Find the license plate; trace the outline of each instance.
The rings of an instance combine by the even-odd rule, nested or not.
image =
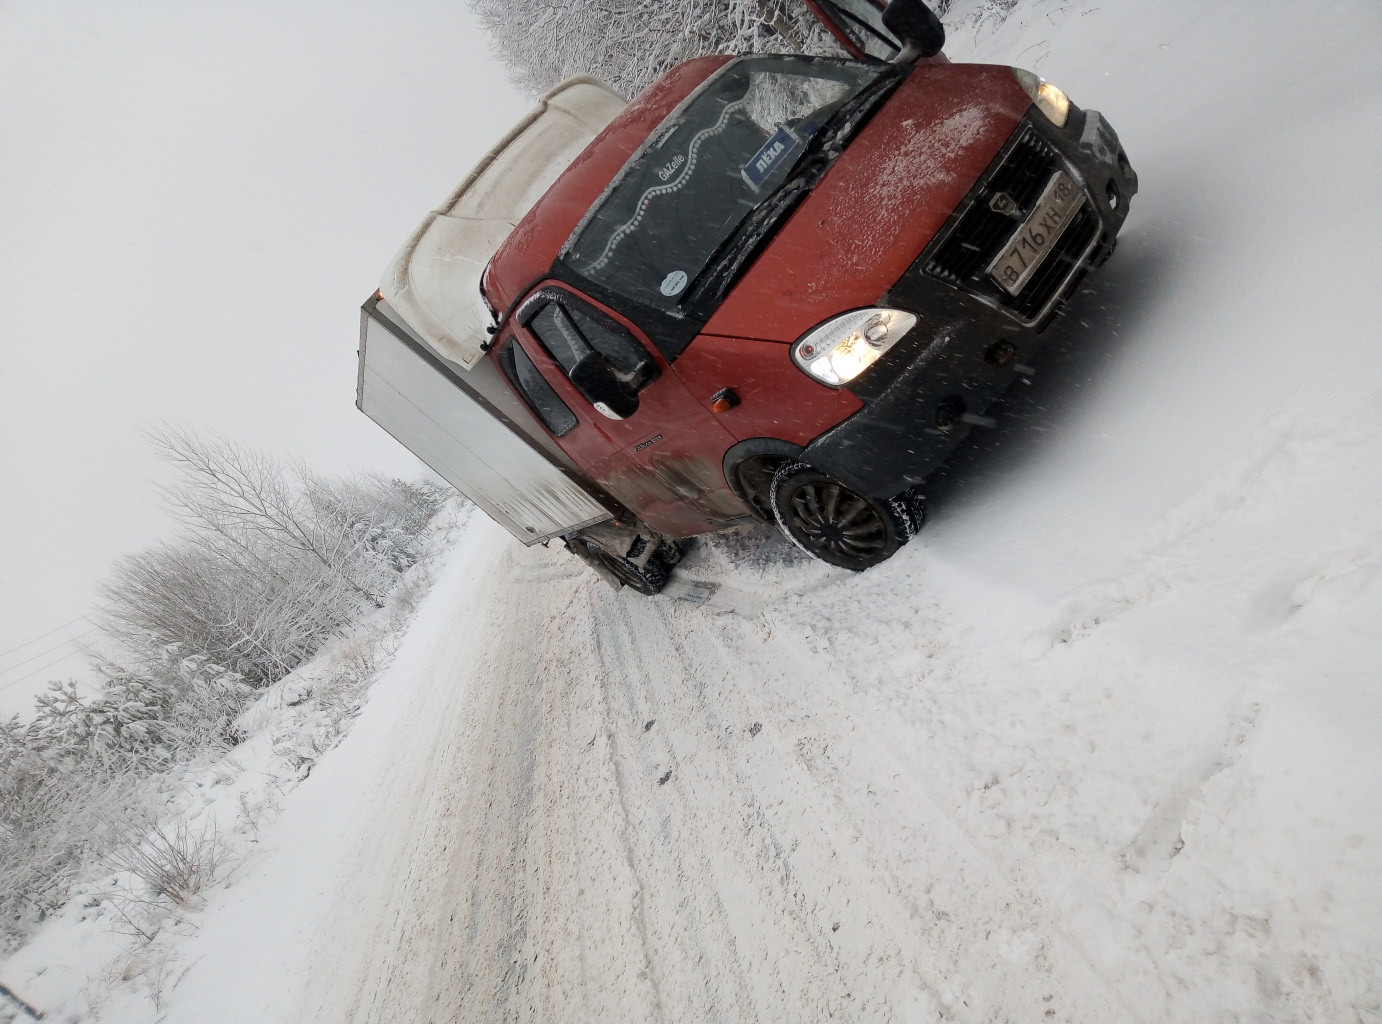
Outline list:
[[[1084,196],[1072,178],[1064,172],[1057,172],[1048,182],[1028,218],[1011,237],[989,267],[988,272],[995,282],[1011,295],[1017,295],[1040,265],[1082,204]]]

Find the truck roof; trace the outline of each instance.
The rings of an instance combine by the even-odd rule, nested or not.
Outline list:
[[[439,355],[467,370],[481,359],[491,318],[479,288],[486,265],[525,215],[589,143],[628,103],[623,97],[593,77],[582,75],[565,80],[541,97],[536,107],[490,150],[452,193],[422,221],[388,267],[379,286],[383,297]]]

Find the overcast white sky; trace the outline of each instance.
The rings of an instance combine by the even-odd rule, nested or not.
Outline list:
[[[488,42],[463,2],[71,2],[0,2],[0,356],[0,715],[22,709],[43,680],[73,668],[70,662],[16,683],[63,653],[59,644],[84,632],[96,585],[112,561],[169,531],[154,487],[162,472],[147,452],[142,432],[163,422],[221,433],[242,442],[304,457],[321,472],[377,469],[413,475],[418,463],[353,408],[358,308],[411,228],[529,106],[488,56]]]

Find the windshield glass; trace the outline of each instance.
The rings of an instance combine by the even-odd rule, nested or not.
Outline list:
[[[572,270],[624,296],[665,312],[676,313],[684,295],[711,258],[749,214],[780,187],[834,113],[881,74],[877,68],[846,61],[776,56],[743,58],[725,67],[686,107],[663,123],[650,143],[629,164],[570,244],[565,258]]]

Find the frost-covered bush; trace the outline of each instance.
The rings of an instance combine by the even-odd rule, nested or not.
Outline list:
[[[123,660],[143,669],[144,653],[175,644],[223,664],[258,686],[282,677],[319,648],[322,639],[350,618],[362,600],[340,577],[323,571],[319,563],[293,550],[277,550],[270,539],[250,538],[242,545],[212,535],[166,542],[119,561],[103,588],[100,623],[106,636],[120,648]]]
[[[371,476],[342,479],[321,478],[299,463],[285,463],[225,440],[169,431],[155,436],[155,446],[180,472],[180,482],[168,491],[174,513],[187,529],[182,537],[120,560],[102,591],[101,626],[136,671],[143,671],[142,654],[175,645],[185,655],[197,654],[235,672],[256,687],[280,678],[307,659],[366,606],[379,607],[405,571],[418,560],[426,526],[448,495],[442,487]]]
[[[811,12],[804,0],[605,0],[469,0],[491,36],[492,50],[520,89],[536,96],[573,74],[592,74],[632,98],[677,63],[707,54],[796,53],[843,57],[844,51]],[[1016,0],[930,0],[931,9],[949,23],[952,13],[961,23],[1001,22],[1016,5]]]
[[[418,561],[422,553],[421,539],[428,523],[449,495],[441,486],[424,481],[411,482],[369,474],[359,477],[333,479],[310,476],[305,479],[304,494],[312,514],[321,524],[328,524],[332,532],[348,533],[355,542],[354,552],[366,576],[384,575],[385,590],[392,589],[398,575]]]
[[[145,900],[162,898],[181,908],[195,908],[200,905],[202,890],[214,881],[228,858],[229,852],[213,821],[205,821],[197,828],[181,817],[168,824],[154,822],[137,832],[129,828],[122,837],[123,842],[111,858],[111,865],[136,877],[148,891]],[[138,928],[137,920],[127,913],[126,921]]]
[[[35,718],[22,725],[16,719],[0,724],[0,950],[14,944],[20,935],[66,900],[71,885],[95,857],[114,847],[128,846],[131,833],[152,827],[140,798],[145,782],[155,773],[231,745],[230,725],[254,692],[239,676],[199,656],[181,657],[173,648],[146,659],[149,669],[137,675],[112,665],[101,666],[103,680],[93,693],[83,693],[74,682],[54,683],[37,702]]]
[[[110,771],[38,744],[27,728],[14,720],[0,723],[0,954],[14,948],[29,929],[67,901],[70,887],[88,865],[92,852],[108,848],[117,822],[123,821],[135,800],[136,779],[130,774]]]
[[[180,470],[180,482],[169,493],[184,534],[119,562],[104,590],[99,621],[106,639],[95,688],[55,682],[37,702],[32,720],[0,722],[0,953],[16,945],[33,925],[66,902],[73,884],[99,859],[115,854],[114,865],[137,876],[154,897],[185,905],[215,872],[219,848],[211,831],[188,831],[186,823],[161,824],[149,805],[150,788],[192,762],[237,743],[236,721],[260,687],[288,674],[368,611],[383,607],[405,572],[421,558],[429,522],[451,494],[443,487],[371,476],[332,480],[223,440],[169,431],[155,438],[156,447]]]
[[[672,66],[695,56],[719,53],[794,52],[841,56],[842,51],[801,0],[669,0],[663,3],[646,0],[557,0],[471,0],[472,6],[490,33],[494,52],[520,89],[537,95],[569,76],[584,73],[596,76],[627,96],[633,97]]]
[[[143,671],[134,673],[111,664],[97,666],[105,679],[93,695],[80,695],[74,683],[50,683],[49,693],[37,699],[37,714],[28,727],[29,742],[62,758],[116,771],[151,771],[188,760],[208,750],[232,744],[231,724],[255,691],[240,675],[210,661],[202,654],[181,658],[175,645],[160,650],[158,659],[145,658]]]

